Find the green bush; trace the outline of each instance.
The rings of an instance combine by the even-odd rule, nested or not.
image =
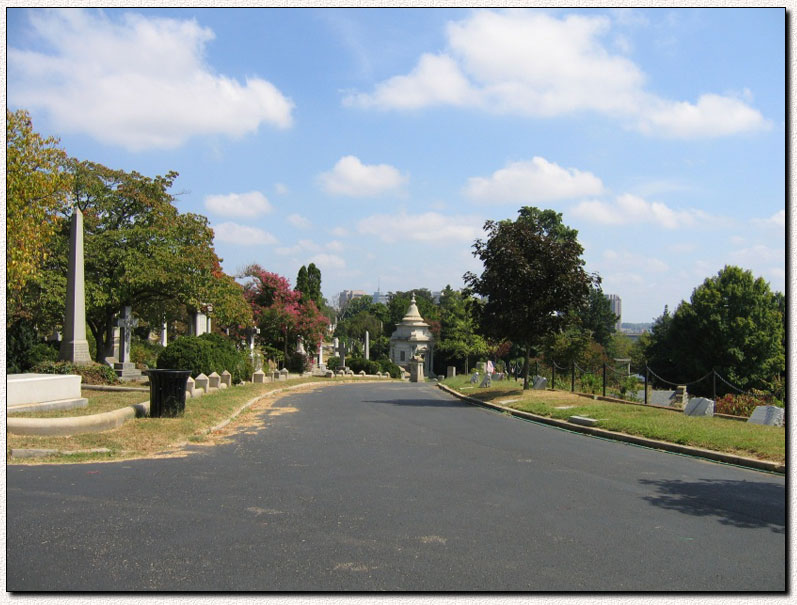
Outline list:
[[[352,357],[347,359],[347,366],[356,374],[364,370],[368,374],[374,375],[381,370],[380,364],[372,360],[367,360],[362,357]]]
[[[162,350],[158,355],[156,363],[158,369],[182,369],[191,371],[191,375],[195,377],[201,373],[208,375],[214,372],[220,374],[225,370],[230,372],[233,382],[238,383],[249,378],[253,372],[251,361],[247,353],[237,349],[232,341],[218,334],[204,334],[198,337],[192,336],[181,336]]]
[[[387,359],[382,359],[378,361],[378,363],[382,372],[387,372],[392,378],[396,379],[401,378],[401,368],[397,365],[391,361]]]
[[[715,403],[715,413],[727,414],[731,415],[749,417],[758,406],[774,405],[780,407],[784,407],[783,402],[778,400],[771,394],[760,391],[754,389],[752,394],[727,394],[717,399]]]
[[[158,343],[153,343],[147,340],[133,340],[131,343],[130,355],[132,363],[145,365],[153,369],[157,363],[157,357],[164,347]]]
[[[307,355],[295,352],[289,355],[285,367],[291,372],[300,374],[308,370],[308,359]]]
[[[18,320],[7,327],[6,338],[6,369],[7,373],[21,373],[30,369],[33,364],[30,358],[31,349],[36,345],[36,332],[32,325],[24,320]]]
[[[65,375],[70,374],[77,374],[82,376],[82,384],[97,385],[115,384],[120,381],[113,369],[106,365],[102,364],[93,363],[89,365],[76,365],[67,361],[43,361],[33,366],[32,371],[36,373]]]
[[[326,366],[328,370],[335,372],[339,369],[341,365],[341,361],[339,357],[331,356],[326,362]]]

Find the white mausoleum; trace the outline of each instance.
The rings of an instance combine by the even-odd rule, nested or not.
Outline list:
[[[414,294],[411,303],[405,315],[390,338],[390,359],[401,367],[407,369],[410,361],[414,355],[421,355],[424,359],[424,374],[427,376],[431,375],[433,356],[433,347],[434,339],[428,325],[421,316],[417,307]]]

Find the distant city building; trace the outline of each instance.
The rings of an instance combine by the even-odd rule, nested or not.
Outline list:
[[[372,303],[379,303],[387,305],[390,299],[389,294],[378,291],[372,295]]]
[[[339,294],[338,299],[338,303],[339,309],[343,309],[350,301],[363,296],[367,296],[367,293],[365,291],[357,290],[344,290]]]
[[[622,305],[621,299],[618,295],[612,294],[607,294],[605,295],[609,302],[612,313],[617,316],[617,320],[615,324],[615,329],[619,332],[621,331]]]
[[[442,292],[440,291],[436,291],[431,293],[433,300],[434,303],[438,305],[440,304],[440,298],[442,294]]]

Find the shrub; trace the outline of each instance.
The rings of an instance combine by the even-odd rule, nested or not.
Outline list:
[[[30,364],[34,366],[42,362],[49,361],[53,362],[58,360],[59,350],[59,342],[49,343],[40,343],[42,342],[36,344],[30,349],[28,357]]]
[[[302,373],[308,370],[308,356],[303,354],[295,352],[289,355],[285,366],[291,373]]]
[[[375,374],[380,371],[380,364],[372,360],[367,360],[362,357],[352,357],[347,360],[348,367],[356,374],[364,370],[368,374]]]
[[[33,364],[30,359],[30,354],[31,350],[36,344],[36,333],[34,327],[24,320],[17,320],[8,327],[6,335],[6,369],[7,373],[21,373],[27,371]]]
[[[392,378],[396,379],[401,378],[401,368],[397,365],[391,361],[387,359],[383,359],[378,362],[382,372],[387,372]]]
[[[93,363],[89,365],[76,365],[67,361],[44,361],[35,365],[31,370],[36,373],[68,375],[66,374],[77,374],[82,376],[82,383],[92,385],[115,384],[120,381],[113,369],[106,365],[102,364]]]
[[[602,391],[602,378],[594,374],[589,373],[581,375],[581,388],[582,392],[596,394]]]
[[[332,356],[328,359],[325,364],[328,370],[335,371],[339,370],[341,365],[341,361],[339,357]]]
[[[135,340],[131,342],[130,358],[133,363],[146,365],[151,368],[156,366],[157,362],[157,357],[164,347],[158,343],[153,343],[147,340]]]
[[[719,398],[715,402],[715,413],[728,414],[730,415],[750,417],[757,406],[773,405],[783,407],[783,403],[777,399],[771,394],[756,390],[749,394],[727,394]]]
[[[230,372],[233,382],[238,383],[249,378],[253,371],[251,360],[246,352],[237,349],[232,341],[218,334],[208,334],[197,336],[184,336],[180,337],[163,349],[158,355],[156,363],[159,369],[181,369],[190,370],[193,377],[203,373],[208,375],[215,371],[220,374],[225,370]]]

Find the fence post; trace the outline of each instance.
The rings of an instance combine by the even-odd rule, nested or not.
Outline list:
[[[555,389],[555,372],[556,364],[554,360],[552,363],[552,379],[551,390]]]
[[[645,370],[644,393],[644,404],[647,405],[648,403],[648,389],[649,373],[649,369],[647,365],[645,365]]]
[[[713,392],[713,399],[716,403],[716,378],[717,374],[716,369],[712,369],[712,378],[713,386],[712,384]]]
[[[603,366],[603,381],[602,394],[605,398],[606,396],[606,364],[604,361]]]
[[[570,363],[572,363],[571,372],[571,392],[574,392],[575,388],[575,363],[574,361]]]
[[[539,374],[538,364],[538,360],[535,360],[535,376],[538,376]]]

